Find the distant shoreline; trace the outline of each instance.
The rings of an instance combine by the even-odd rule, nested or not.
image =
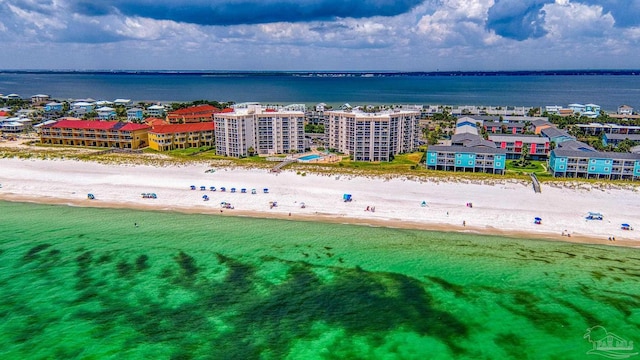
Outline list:
[[[598,76],[603,75],[640,76],[640,69],[600,69],[548,70],[526,70],[494,71],[389,71],[380,70],[360,71],[234,71],[206,70],[72,70],[36,69],[32,70],[2,69],[0,74],[72,74],[121,75],[173,75],[196,76],[276,76],[335,77],[352,76],[356,77],[367,76],[375,77],[400,76],[412,77],[445,76],[583,76],[587,75]]]

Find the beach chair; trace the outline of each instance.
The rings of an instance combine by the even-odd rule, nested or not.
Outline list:
[[[196,186],[195,185],[191,185],[190,188],[192,190],[196,190]]]

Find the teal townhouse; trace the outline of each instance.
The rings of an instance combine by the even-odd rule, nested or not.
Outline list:
[[[640,179],[640,154],[628,153],[602,152],[587,150],[578,150],[558,148],[551,151],[549,162],[549,170],[554,177],[586,178],[599,179],[613,179],[636,180]]]
[[[471,172],[479,172],[497,174],[504,174],[506,162],[506,150],[498,148],[479,146],[475,147],[459,146],[442,146],[434,145],[428,147],[426,165],[428,169],[435,170]]]

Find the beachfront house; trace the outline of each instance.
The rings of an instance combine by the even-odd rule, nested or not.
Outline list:
[[[44,105],[44,111],[48,113],[57,112],[62,112],[63,110],[63,104],[58,102],[50,102]]]
[[[165,114],[165,110],[164,106],[160,105],[152,105],[147,107],[145,111],[146,113],[149,117],[164,118]]]
[[[325,130],[330,148],[349,155],[356,161],[390,161],[394,155],[417,150],[419,138],[419,121],[420,111],[395,109],[381,112],[366,112],[354,110],[327,111],[327,124]]]
[[[82,101],[78,101],[71,104],[71,108],[70,112],[75,116],[78,117],[82,117],[86,115],[86,114],[94,111],[95,107],[94,103],[92,102]]]
[[[506,166],[506,150],[504,149],[487,146],[450,146],[432,145],[427,149],[426,167],[432,170],[436,170],[460,172],[478,172],[496,174],[503,174]]]
[[[520,158],[525,150],[532,159],[545,159],[548,157],[550,149],[550,140],[546,137],[534,135],[494,134],[489,134],[488,139],[496,144],[500,148],[506,150],[507,158],[512,159]]]
[[[574,114],[591,118],[595,118],[599,115],[601,111],[601,106],[594,104],[588,104],[584,105],[582,104],[574,103],[567,106]]]
[[[631,106],[627,105],[620,105],[617,110],[617,114],[622,115],[632,115],[634,110],[635,109]]]
[[[48,144],[70,146],[81,146],[111,148],[128,149],[137,149],[148,146],[148,132],[150,127],[146,125],[113,121],[83,120],[67,120],[65,119],[40,127],[40,142],[43,144]]]
[[[116,118],[116,112],[114,108],[106,106],[101,107],[96,109],[97,117],[101,120],[111,120]]]
[[[0,132],[5,133],[14,133],[12,134],[24,132],[26,128],[26,124],[18,120],[20,118],[5,118],[0,120]]]
[[[143,119],[143,109],[134,107],[135,108],[128,109],[126,110],[127,118],[128,121],[138,121]]]
[[[38,95],[33,95],[30,100],[32,105],[40,105],[45,103],[49,101],[50,100],[50,96],[45,94],[36,94]]]
[[[149,132],[149,148],[159,151],[167,151],[176,149],[180,149],[204,147],[210,147],[214,146],[214,126],[213,122],[204,122],[200,123],[159,125],[153,127]]]
[[[600,152],[585,144],[575,141],[571,141],[551,151],[549,159],[549,170],[554,177],[586,178],[601,179],[615,179],[636,180],[640,179],[640,154],[608,152]]]
[[[225,110],[214,115],[216,150],[216,154],[233,157],[241,157],[248,156],[251,148],[256,154],[265,155],[296,153],[300,153],[305,151],[304,130],[305,111],[299,110],[292,110],[285,108],[267,108],[255,103],[235,104],[232,109]]]
[[[133,106],[133,102],[129,99],[116,99],[113,101],[113,105],[117,107],[123,106],[121,107],[129,108]]]

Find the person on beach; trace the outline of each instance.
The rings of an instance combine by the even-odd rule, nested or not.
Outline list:
[[[466,227],[466,221],[463,220],[462,225],[463,223],[463,227]]]

